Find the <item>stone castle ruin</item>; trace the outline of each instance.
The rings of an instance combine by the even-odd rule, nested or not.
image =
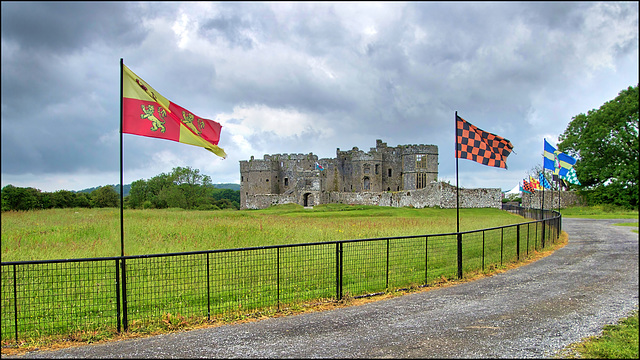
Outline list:
[[[338,148],[334,159],[320,159],[312,153],[306,154],[285,154],[265,155],[261,161],[253,158],[247,161],[240,161],[241,185],[241,209],[263,209],[272,205],[294,203],[309,207],[320,204],[335,203],[358,204],[402,207],[403,206],[456,208],[456,186],[437,181],[438,171],[438,148],[434,145],[402,145],[391,147],[377,139],[376,146],[366,153],[355,146],[352,150],[342,151]],[[500,189],[464,189],[460,188],[460,207],[500,207],[502,194]]]

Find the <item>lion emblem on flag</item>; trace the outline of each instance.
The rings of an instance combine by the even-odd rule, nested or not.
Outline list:
[[[144,105],[141,105],[142,110],[143,114],[140,115],[141,119],[149,119],[152,123],[151,130],[156,131],[160,130],[161,133],[165,133],[166,129],[165,125],[165,121],[158,119],[154,114],[155,108],[153,105],[149,105],[146,109]],[[161,108],[160,111],[165,112]]]

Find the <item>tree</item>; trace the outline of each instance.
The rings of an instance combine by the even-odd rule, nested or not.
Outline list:
[[[17,210],[30,210],[38,208],[39,196],[40,191],[36,189],[16,187],[10,184],[1,189],[2,207],[2,211]]]
[[[559,136],[558,150],[566,153],[578,159],[574,167],[590,204],[611,204],[631,208],[638,208],[639,145],[638,137],[639,122],[639,100],[638,85],[621,91],[615,99],[604,104],[597,110],[588,111],[586,115],[582,113],[574,117],[563,134]]]
[[[211,178],[207,175],[201,175],[198,169],[193,169],[189,167],[184,168],[182,167],[174,167],[172,174],[173,183],[179,187],[183,191],[186,209],[192,209],[201,203],[200,199],[206,197],[206,187],[211,185]]]
[[[119,207],[119,194],[117,193],[112,185],[106,185],[95,190],[91,192],[90,196],[93,203],[95,207],[103,208],[108,207]]]

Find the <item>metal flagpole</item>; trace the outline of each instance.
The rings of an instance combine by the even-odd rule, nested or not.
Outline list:
[[[457,126],[458,120],[457,111],[455,111],[454,132],[455,145],[456,171],[456,207],[457,229],[457,251],[458,273],[458,278],[461,279],[463,274],[462,273],[462,236],[460,232],[459,211],[459,192],[458,169],[458,158],[457,149],[458,151]]]
[[[455,151],[456,165],[456,206],[457,224],[457,228],[456,232],[460,232],[459,221],[459,195],[458,174],[458,166],[457,145],[458,147],[457,140],[457,111],[455,111],[454,132],[454,141],[455,145],[454,149]]]
[[[121,57],[120,62],[120,224],[121,246],[121,256],[124,256],[124,236],[123,213],[123,99],[123,60]]]

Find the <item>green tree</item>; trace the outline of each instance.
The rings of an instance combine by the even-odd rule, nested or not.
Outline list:
[[[190,167],[175,167],[172,172],[173,183],[181,189],[184,195],[186,209],[192,209],[206,201],[203,201],[207,196],[206,188],[211,185],[211,178],[207,175],[200,174],[199,169],[193,169]]]
[[[26,188],[16,187],[10,184],[1,189],[2,207],[2,211],[16,210],[23,211],[41,208],[40,199],[40,190],[32,188]]]
[[[142,208],[144,203],[148,200],[147,196],[148,188],[147,181],[142,179],[140,180],[134,181],[131,185],[130,191],[128,196],[127,196],[129,207],[136,209]]]
[[[99,208],[112,207],[119,207],[119,193],[117,193],[112,185],[107,185],[99,188],[91,192],[90,196],[94,206]]]
[[[51,200],[52,207],[59,208],[69,208],[74,207],[75,203],[75,195],[72,191],[64,190],[58,190],[51,194],[50,198]]]
[[[574,157],[578,160],[574,167],[590,204],[609,204],[621,206],[628,208],[638,208],[639,143],[638,139],[639,119],[639,100],[638,85],[621,91],[615,99],[604,104],[598,109],[589,111],[585,114],[580,114],[574,117],[563,134],[559,136],[558,149]]]

